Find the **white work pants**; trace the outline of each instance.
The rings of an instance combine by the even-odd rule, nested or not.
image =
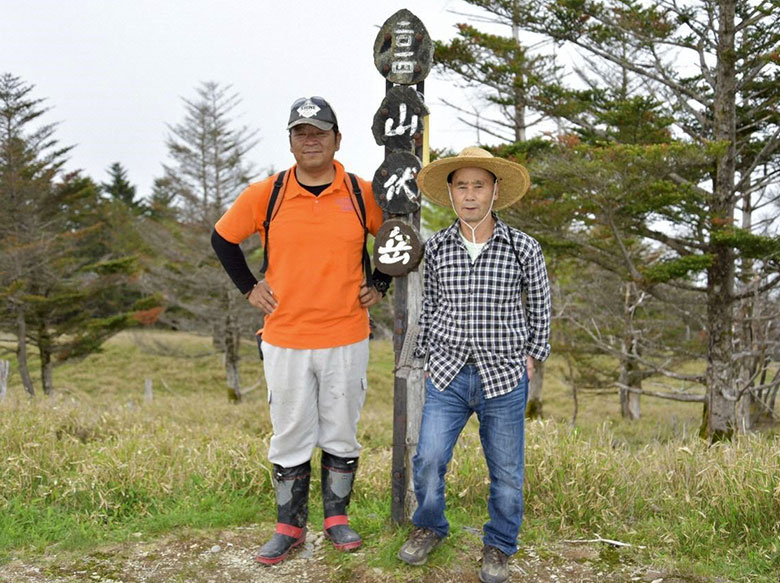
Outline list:
[[[262,341],[262,348],[273,432],[269,450],[269,462],[287,468],[300,465],[311,459],[315,446],[337,457],[351,458],[358,457],[360,448],[356,435],[358,421],[365,398],[369,340],[365,340],[350,345],[321,349],[293,349],[277,347]]]

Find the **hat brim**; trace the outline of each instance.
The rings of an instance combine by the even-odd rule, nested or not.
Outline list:
[[[291,129],[296,126],[306,124],[311,125],[325,131],[331,130],[335,125],[334,123],[315,119],[304,118],[300,118],[288,124],[287,129]]]
[[[422,168],[418,174],[417,180],[420,191],[433,203],[447,207],[452,207],[447,186],[447,176],[456,170],[468,167],[475,167],[484,169],[495,175],[499,184],[498,197],[493,207],[496,211],[511,206],[525,195],[530,186],[530,177],[528,171],[521,165],[502,158],[477,156],[455,156],[438,160]]]

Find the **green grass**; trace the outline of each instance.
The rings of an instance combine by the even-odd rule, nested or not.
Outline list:
[[[240,405],[228,402],[220,356],[211,353],[209,340],[186,334],[125,333],[108,342],[103,353],[55,370],[56,396],[27,400],[15,374],[11,376],[7,400],[0,404],[0,564],[13,553],[34,555],[48,549],[74,549],[165,534],[183,528],[216,528],[258,523],[270,533],[274,520],[274,504],[267,450],[270,431],[264,386],[249,393]],[[685,576],[749,582],[775,581],[780,567],[780,439],[773,434],[742,436],[730,443],[710,446],[696,437],[702,406],[643,398],[641,421],[629,423],[621,419],[617,395],[581,394],[576,427],[569,424],[574,407],[554,359],[546,371],[545,420],[527,424],[526,516],[520,544],[551,545],[562,540],[601,537],[632,543],[631,549],[602,556],[605,566],[616,560],[664,566]],[[364,450],[351,512],[352,523],[361,531],[371,552],[361,558],[330,552],[325,559],[346,574],[367,565],[390,571],[399,568],[395,555],[408,530],[390,524],[390,474],[392,431],[393,356],[390,342],[374,342],[369,371],[369,390],[358,433]],[[463,550],[479,544],[479,530],[486,519],[487,473],[473,419],[456,447],[447,485],[448,511],[453,535],[424,569],[439,570],[457,566]],[[249,387],[261,378],[255,345],[244,345],[243,384]],[[318,472],[313,473],[310,524],[319,530],[322,518]],[[154,400],[144,401],[144,378],[154,379]]]

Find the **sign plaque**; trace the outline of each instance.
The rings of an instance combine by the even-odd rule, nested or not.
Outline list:
[[[423,119],[429,112],[421,94],[412,87],[402,86],[395,86],[388,91],[373,119],[372,131],[377,144],[395,150],[413,151],[414,147],[421,144],[423,129]]]
[[[374,244],[374,263],[377,269],[388,275],[395,277],[405,275],[416,268],[422,259],[423,249],[419,234],[409,223],[399,219],[388,219],[383,224],[376,236]]]
[[[416,179],[417,174],[422,167],[419,158],[410,152],[397,151],[389,155],[375,173],[372,184],[375,198],[379,206],[390,215],[409,215],[420,209],[420,194]]]
[[[377,36],[374,45],[374,60],[377,70],[390,82],[402,85],[412,85],[423,81],[429,73],[433,59],[433,45],[430,36],[421,20],[408,10],[402,8],[392,16],[384,23]]]

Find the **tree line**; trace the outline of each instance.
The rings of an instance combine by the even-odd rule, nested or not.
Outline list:
[[[535,180],[531,193],[502,217],[542,241],[555,289],[554,351],[564,359],[564,374],[576,399],[577,391],[616,390],[624,417],[639,418],[641,395],[703,403],[702,436],[715,441],[776,418],[775,407],[780,380],[779,320],[780,248],[777,218],[780,202],[780,13],[777,0],[713,0],[641,2],[633,0],[546,0],[532,5],[516,0],[464,0],[472,9],[451,40],[436,42],[434,61],[439,74],[451,78],[476,105],[471,109],[449,102],[496,154],[526,164]],[[148,319],[179,329],[208,330],[224,357],[230,395],[240,398],[238,341],[257,321],[222,273],[209,247],[208,235],[214,222],[257,172],[248,159],[258,133],[236,124],[233,113],[240,99],[227,87],[204,82],[184,104],[184,121],[168,127],[168,160],[148,197],[139,199],[120,163],[112,165],[105,184],[62,169],[70,149],[57,144],[54,126],[38,121],[47,109],[24,82],[8,73],[0,78],[2,126],[0,164],[1,329],[18,338],[16,353],[24,386],[32,395],[34,383],[25,363],[28,343],[40,352],[44,392],[52,389],[51,368],[58,363],[90,353],[115,331]],[[453,216],[426,208],[423,222],[436,229]],[[542,368],[529,401],[534,412],[541,413]],[[244,249],[253,261],[261,251],[255,242]]]
[[[778,389],[778,285],[780,281],[780,243],[777,220],[780,197],[780,91],[780,7],[777,1],[708,0],[643,2],[634,0],[546,0],[531,4],[515,0],[465,0],[474,10],[451,41],[437,43],[435,59],[442,71],[475,90],[478,116],[461,107],[464,121],[501,142],[494,152],[527,163],[536,184],[529,197],[509,213],[514,222],[539,238],[552,258],[556,295],[558,353],[565,356],[572,388],[618,386],[624,416],[637,417],[644,381],[650,377],[670,379],[676,388],[653,393],[661,397],[703,401],[702,436],[715,440],[749,428],[765,417],[776,420],[775,401]],[[528,130],[541,123],[537,137],[528,140]],[[706,362],[703,371],[685,364]],[[696,387],[704,387],[704,396],[690,394]]]
[[[36,391],[28,355],[30,345],[36,349],[40,364],[40,386],[46,395],[54,390],[53,371],[58,364],[97,352],[109,337],[131,326],[153,324],[174,329],[211,333],[215,349],[223,353],[230,398],[240,399],[242,386],[238,371],[240,337],[250,335],[260,324],[256,313],[240,299],[219,265],[210,247],[210,230],[229,204],[256,175],[246,156],[256,142],[256,132],[236,125],[232,114],[240,99],[226,87],[206,82],[196,88],[196,98],[184,100],[185,114],[182,122],[169,126],[167,142],[169,157],[149,196],[140,198],[119,161],[108,167],[108,181],[100,183],[78,171],[63,171],[71,146],[61,146],[56,137],[56,124],[46,123],[44,99],[34,96],[34,87],[10,73],[0,75],[0,309],[0,331],[16,338],[15,356],[23,387],[31,397]]]

